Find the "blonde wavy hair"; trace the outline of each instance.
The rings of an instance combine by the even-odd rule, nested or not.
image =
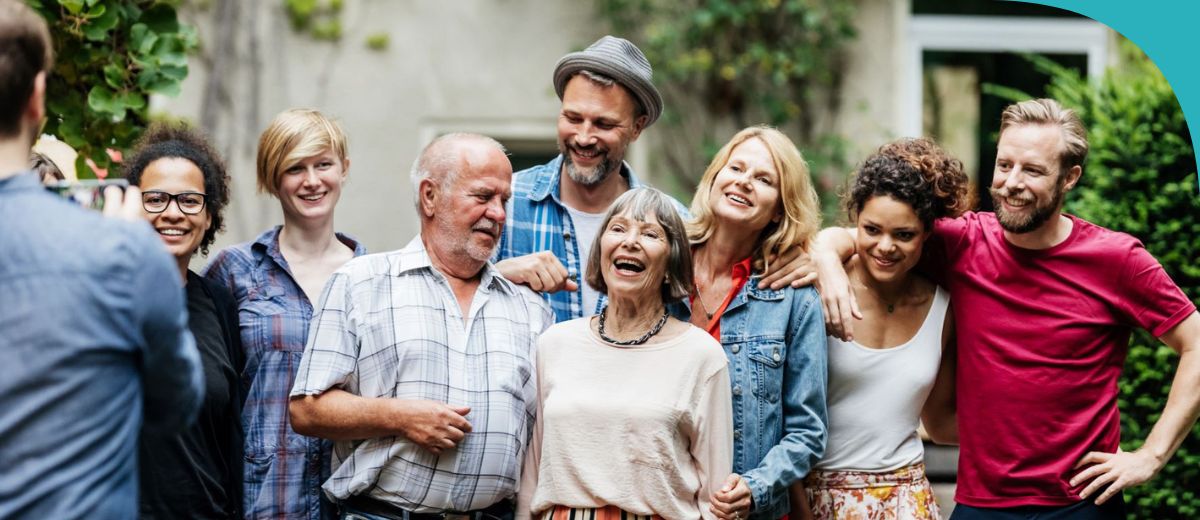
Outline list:
[[[688,239],[693,247],[704,244],[712,235],[717,224],[708,203],[708,196],[717,175],[726,165],[737,146],[751,139],[759,139],[771,153],[774,166],[779,175],[779,189],[782,212],[779,221],[770,223],[760,234],[753,256],[754,271],[762,273],[767,269],[769,257],[793,247],[806,247],[820,227],[821,218],[819,200],[811,180],[808,164],[794,144],[785,134],[772,127],[760,125],[746,128],[740,131],[718,151],[706,169],[694,195],[690,211],[694,218],[686,224]]]

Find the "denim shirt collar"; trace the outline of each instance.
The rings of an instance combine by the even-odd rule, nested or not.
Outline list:
[[[762,274],[753,274],[742,288],[732,299],[724,311],[723,316],[727,315],[733,310],[746,304],[751,298],[761,301],[780,301],[784,299],[786,288],[777,290],[769,288],[761,289],[758,286],[762,278]],[[691,311],[691,306],[689,298],[685,298],[668,304],[668,310],[673,316],[682,321],[690,321]]]
[[[265,231],[257,237],[251,247],[259,266],[269,258],[285,271],[290,272],[290,268],[282,255],[279,243],[279,234],[283,225],[278,225]],[[366,248],[358,241],[349,235],[335,232],[336,239],[354,251],[354,257],[362,256],[367,253]]]
[[[560,184],[562,171],[562,164],[565,158],[560,154],[544,166],[552,174],[539,177],[528,195],[529,200],[542,201],[549,195],[557,204],[562,205]],[[628,162],[623,161],[618,174],[625,178],[631,190],[643,185],[634,174]]]

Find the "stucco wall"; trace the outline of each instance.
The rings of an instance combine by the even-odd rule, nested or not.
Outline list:
[[[290,107],[314,107],[340,119],[349,134],[352,166],[336,215],[336,229],[356,235],[372,252],[399,248],[418,231],[407,174],[422,145],[438,133],[459,130],[484,132],[498,137],[553,142],[558,103],[550,82],[554,64],[563,54],[586,46],[600,36],[604,28],[595,21],[589,3],[524,0],[466,0],[450,2],[357,0],[344,3],[342,42],[331,44],[293,33],[277,2],[239,2],[238,25],[232,32],[234,55],[220,68],[227,95],[213,137],[227,157],[235,186],[226,232],[218,239],[217,247],[248,240],[282,219],[276,200],[255,193],[254,153],[259,133],[276,113]],[[206,52],[193,60],[181,97],[166,100],[155,109],[199,121],[214,52],[219,36],[212,11],[183,14],[199,26]],[[388,33],[391,45],[383,52],[369,50],[364,43],[367,34]],[[249,48],[256,33],[261,66],[255,68]],[[257,81],[259,95],[252,95]]]

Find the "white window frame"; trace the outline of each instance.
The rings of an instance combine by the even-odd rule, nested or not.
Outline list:
[[[418,122],[418,150],[422,149],[440,135],[452,132],[470,132],[488,136],[502,142],[507,140],[528,141],[547,141],[554,144],[557,134],[555,121],[544,118],[510,118],[502,119],[480,118],[425,118]]]
[[[1094,78],[1102,77],[1109,59],[1110,36],[1108,27],[1096,21],[1083,19],[1028,17],[933,15],[914,15],[909,18],[907,43],[903,58],[904,62],[900,88],[896,90],[897,116],[897,127],[903,136],[921,136],[923,132],[923,57],[925,51],[995,52],[1021,52],[1075,54],[1087,55],[1087,76]]]
[[[491,137],[501,142],[510,141],[547,142],[554,146],[558,138],[557,119],[516,117],[503,119],[485,118],[425,118],[418,122],[418,151],[422,149],[440,135],[451,132],[471,132]],[[644,147],[633,142],[626,151],[625,161],[645,180],[648,162],[648,157]]]

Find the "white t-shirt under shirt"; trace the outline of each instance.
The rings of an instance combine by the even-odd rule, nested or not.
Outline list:
[[[890,471],[923,461],[923,444],[917,432],[921,411],[937,376],[942,352],[942,332],[950,296],[938,286],[932,304],[920,328],[910,340],[898,346],[874,350],[854,342],[844,342],[832,336],[828,338],[829,371],[828,396],[829,434],[825,454],[814,469],[880,472]]]
[[[586,213],[564,205],[568,211],[573,224],[580,257],[579,258],[580,271],[577,282],[582,292],[582,306],[583,316],[587,317],[595,314],[600,293],[584,281],[591,249],[606,213]]]

